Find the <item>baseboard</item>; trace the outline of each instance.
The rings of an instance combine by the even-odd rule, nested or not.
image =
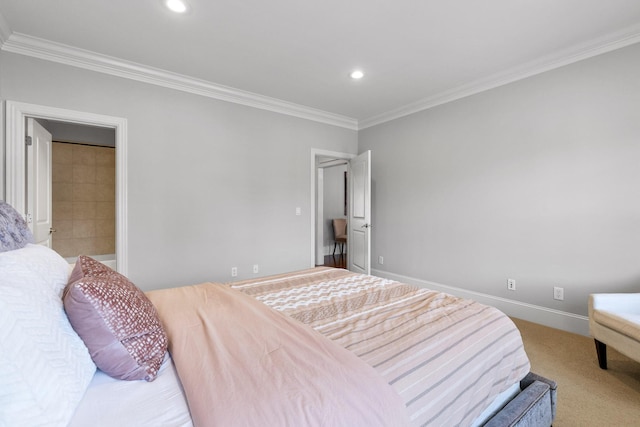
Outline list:
[[[588,317],[536,305],[530,304],[455,287],[380,270],[372,269],[371,274],[377,276],[421,287],[448,293],[459,297],[471,299],[497,308],[509,316],[540,324],[573,333],[589,336]]]

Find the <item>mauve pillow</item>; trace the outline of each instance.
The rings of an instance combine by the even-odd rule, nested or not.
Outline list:
[[[148,381],[155,379],[167,349],[168,342],[167,337],[153,305],[143,292],[125,277],[99,262],[87,256],[79,256],[64,294],[64,306],[72,326],[85,343],[95,364],[103,371],[112,377],[125,380],[135,380],[144,379]]]

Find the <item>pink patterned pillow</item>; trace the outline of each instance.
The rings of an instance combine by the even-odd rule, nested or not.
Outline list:
[[[64,307],[71,324],[88,348],[92,358],[98,367],[112,377],[125,380],[135,380],[144,379],[148,381],[155,379],[164,357],[168,343],[167,337],[154,307],[146,295],[125,277],[99,262],[87,256],[79,256],[64,293]]]

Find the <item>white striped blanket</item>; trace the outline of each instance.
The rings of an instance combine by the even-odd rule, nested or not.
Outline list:
[[[392,385],[405,402],[412,426],[469,426],[494,399],[497,395],[524,377],[530,368],[519,331],[508,317],[496,309],[473,301],[372,276],[354,274],[345,270],[320,267],[314,269],[234,283],[229,285],[304,323],[353,352],[372,366]]]

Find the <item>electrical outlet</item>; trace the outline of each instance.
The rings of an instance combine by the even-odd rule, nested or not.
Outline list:
[[[256,274],[259,272],[259,267],[256,263],[254,266],[253,264],[253,273]]]
[[[380,264],[380,265],[384,264],[384,260],[383,256],[379,256],[378,259],[378,264]]]
[[[508,279],[507,284],[507,289],[513,291],[517,290],[516,289],[516,281],[513,279]]]
[[[564,301],[564,288],[560,287],[554,287],[553,294],[553,298],[556,300]]]
[[[238,273],[238,271],[237,267],[232,267],[231,272],[231,276],[233,277],[237,277]]]

